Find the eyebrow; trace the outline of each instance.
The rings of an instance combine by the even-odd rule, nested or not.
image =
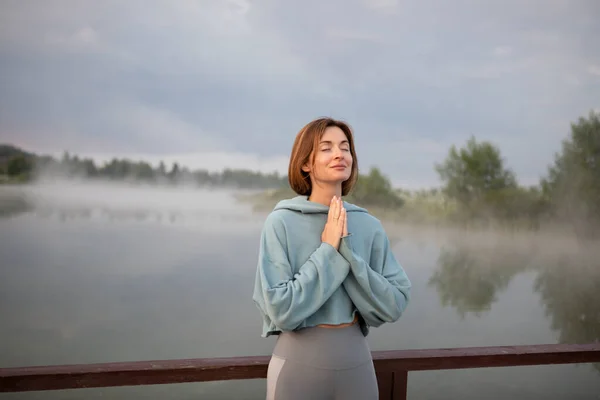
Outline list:
[[[322,141],[318,144],[333,144],[333,142],[331,141]],[[349,144],[349,141],[348,140],[344,140],[339,144]]]

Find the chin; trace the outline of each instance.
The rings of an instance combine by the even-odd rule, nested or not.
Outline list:
[[[342,183],[346,181],[350,178],[350,174],[345,172],[341,172],[332,176],[332,181],[339,183]]]

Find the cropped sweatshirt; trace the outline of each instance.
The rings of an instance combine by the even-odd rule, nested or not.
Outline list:
[[[261,233],[259,253],[253,296],[253,300],[260,312],[263,320],[262,337],[277,335],[283,331],[292,331],[321,324],[340,324],[352,322],[357,312],[361,330],[364,336],[368,336],[369,328],[397,321],[405,310],[410,298],[411,282],[392,252],[388,238],[380,222],[363,208],[344,202],[347,213],[348,235],[341,239],[339,250],[320,240],[327,218],[329,207],[319,203],[309,201],[306,196],[298,196],[278,203],[266,219]]]

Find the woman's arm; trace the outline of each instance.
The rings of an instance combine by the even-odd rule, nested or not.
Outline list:
[[[371,326],[377,327],[386,322],[394,322],[398,320],[407,306],[410,300],[411,283],[405,272],[393,254],[386,234],[382,229],[375,235],[369,264],[352,250],[349,237],[343,238],[339,250],[342,255],[350,264],[350,272],[342,284],[353,302],[367,323]]]
[[[293,330],[320,308],[338,288],[349,273],[349,264],[332,245],[324,242],[312,253],[307,261],[299,269],[295,275],[288,259],[285,230],[282,221],[275,218],[269,218],[263,229],[260,245],[258,265],[253,299],[261,310],[266,314],[277,327],[283,330]]]

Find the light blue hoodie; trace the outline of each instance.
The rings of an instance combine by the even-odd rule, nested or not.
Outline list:
[[[356,312],[359,312],[359,322],[364,336],[368,335],[370,326],[377,327],[386,322],[390,323],[398,320],[404,311],[410,299],[411,282],[391,251],[389,240],[379,220],[360,207],[344,202],[347,215],[349,235],[341,239],[339,250],[320,240],[330,207],[309,201],[306,196],[298,196],[278,203],[266,219],[261,236],[258,263],[253,298],[263,317],[262,337],[321,324],[339,324],[351,322]]]

